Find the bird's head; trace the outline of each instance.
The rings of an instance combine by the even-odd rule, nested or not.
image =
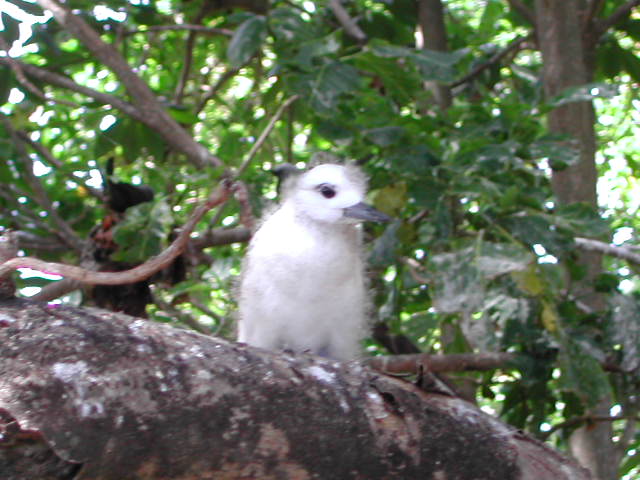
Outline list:
[[[352,223],[362,221],[371,221],[380,222],[389,221],[390,217],[363,202],[366,191],[366,178],[360,170],[353,166],[345,166],[334,164],[322,164],[301,175],[292,187],[288,197],[288,201],[293,201],[300,213],[316,221],[330,223]]]

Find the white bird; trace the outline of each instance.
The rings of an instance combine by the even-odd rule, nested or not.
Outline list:
[[[363,202],[366,190],[366,178],[357,167],[332,164],[322,164],[303,174],[295,175],[285,183],[284,199],[278,209],[265,220],[253,236],[244,262],[239,291],[239,309],[238,340],[254,346],[275,350],[288,350],[311,353],[341,360],[351,360],[358,356],[361,341],[367,332],[367,297],[363,263],[361,234],[358,224],[361,220],[388,221],[389,217]]]

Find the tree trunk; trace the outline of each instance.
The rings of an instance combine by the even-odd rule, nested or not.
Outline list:
[[[410,383],[389,377],[354,363],[345,364],[306,355],[278,354],[115,313],[13,300],[0,302],[0,475],[3,480],[99,479],[104,480],[143,479],[377,479],[400,478],[407,479],[588,480],[590,474],[550,448],[487,415],[463,400],[418,389]]]
[[[448,47],[447,34],[444,17],[444,9],[441,0],[418,0],[418,13],[419,25],[423,40],[423,45],[418,47],[443,52],[448,51]],[[446,111],[452,104],[452,95],[448,86],[434,82],[427,82],[427,86],[433,93],[437,104],[442,112]]]
[[[545,93],[549,99],[570,87],[583,85],[591,81],[594,73],[588,70],[587,52],[583,43],[582,18],[586,6],[584,0],[536,0],[536,33],[544,63],[543,72]],[[560,204],[585,202],[597,209],[596,185],[598,180],[595,160],[596,144],[595,127],[595,115],[593,102],[573,102],[554,109],[548,116],[550,132],[566,135],[573,139],[580,152],[579,162],[561,171],[554,171],[552,180],[553,190]],[[618,468],[612,460],[614,456],[611,422],[599,422],[592,426],[580,427],[573,435],[570,442],[573,455],[600,480],[616,480]],[[596,252],[581,252],[578,257],[579,263],[585,267],[586,274],[574,293],[582,301],[595,311],[600,311],[604,307],[602,297],[593,290],[593,280],[601,271],[602,255]],[[608,415],[611,400],[605,397],[593,411],[593,415]]]

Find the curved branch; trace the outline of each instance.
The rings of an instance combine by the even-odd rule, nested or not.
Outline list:
[[[56,274],[80,281],[85,284],[117,285],[131,283],[145,279],[160,270],[166,267],[185,249],[191,233],[204,214],[212,208],[225,202],[231,192],[232,188],[231,183],[225,182],[214,191],[206,202],[198,207],[192,214],[177,237],[170,246],[157,256],[132,269],[120,272],[96,272],[75,266],[48,262],[28,257],[19,257],[11,259],[0,266],[0,280],[10,272],[19,268],[31,268],[35,270]]]
[[[103,41],[100,37],[87,23],[54,0],[36,0],[40,6],[52,12],[55,18],[63,27],[80,40],[83,45],[101,62],[113,71],[123,83],[140,115],[145,118],[144,123],[160,133],[170,146],[186,155],[193,164],[200,168],[208,166],[223,166],[223,162],[191,137],[162,107],[160,103],[146,83],[136,74],[117,50],[111,45]]]

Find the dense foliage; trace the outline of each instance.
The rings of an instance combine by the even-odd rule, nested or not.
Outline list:
[[[253,215],[260,216],[276,198],[274,167],[284,161],[302,165],[326,153],[361,164],[370,177],[371,202],[397,219],[388,226],[366,226],[377,320],[425,352],[519,352],[523,361],[488,372],[463,375],[474,386],[479,403],[519,427],[556,443],[563,448],[571,431],[584,423],[590,406],[610,395],[614,440],[627,451],[619,468],[622,475],[638,472],[640,438],[633,427],[638,414],[640,323],[637,265],[609,256],[595,286],[603,297],[605,310],[593,311],[574,287],[585,274],[578,260],[576,237],[635,246],[639,204],[635,193],[640,164],[637,148],[640,18],[633,14],[605,34],[597,50],[597,78],[592,82],[546,99],[541,80],[542,62],[526,19],[502,0],[451,0],[444,2],[449,52],[416,48],[418,18],[413,0],[357,0],[346,5],[359,30],[350,33],[326,1],[239,2],[114,0],[100,3],[72,0],[65,3],[116,49],[156,96],[166,111],[224,164],[203,168],[171,146],[165,135],[123,112],[113,101],[54,85],[19,65],[33,65],[61,75],[84,87],[133,103],[124,81],[35,3],[13,0],[2,6],[3,42],[20,64],[0,62],[0,184],[0,228],[21,231],[25,254],[75,264],[81,263],[82,243],[106,214],[99,193],[108,158],[115,159],[115,178],[152,187],[155,201],[132,207],[117,228],[118,260],[136,264],[157,253],[168,243],[169,235],[214,188],[224,171],[252,160],[240,177],[249,189]],[[171,287],[157,282],[148,312],[154,320],[194,323],[208,331],[232,336],[233,290],[245,244],[236,244],[207,247],[190,258],[187,279]],[[599,138],[600,211],[586,204],[558,205],[550,184],[551,169],[564,169],[577,161],[576,145],[569,139],[548,133],[545,114],[560,104],[596,100]],[[231,201],[202,221],[197,231],[241,225],[241,203]],[[253,157],[251,149],[282,104],[297,95]],[[32,293],[52,280],[24,271],[19,281],[23,292]],[[435,84],[449,86],[454,102],[445,108],[434,97]],[[622,3],[607,0],[598,14],[606,18]],[[392,354],[372,338],[367,345],[370,354]],[[62,297],[64,302],[83,302],[81,292]]]

